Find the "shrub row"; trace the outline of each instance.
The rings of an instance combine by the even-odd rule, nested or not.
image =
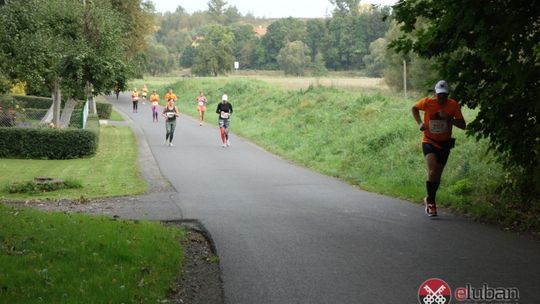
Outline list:
[[[112,112],[112,104],[108,103],[104,103],[98,102],[96,104],[97,113],[100,119],[110,119]]]
[[[0,128],[0,158],[21,158],[44,159],[64,159],[77,158],[85,156],[92,155],[96,152],[98,143],[98,134],[97,130],[92,128],[87,130],[73,129],[65,129],[63,130],[55,129],[15,128]]]
[[[31,96],[20,96],[14,95],[13,97],[17,103],[21,105],[25,108],[46,109],[50,108],[52,104],[52,98],[43,97]]]

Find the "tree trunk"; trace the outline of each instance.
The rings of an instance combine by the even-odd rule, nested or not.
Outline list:
[[[58,128],[60,124],[60,117],[61,101],[61,97],[60,80],[58,79],[56,80],[55,80],[52,97],[53,97],[53,123],[56,129],[57,128]]]
[[[97,114],[97,110],[93,92],[93,86],[89,81],[88,83],[87,81],[85,90],[86,92],[87,100],[89,103],[89,114]]]

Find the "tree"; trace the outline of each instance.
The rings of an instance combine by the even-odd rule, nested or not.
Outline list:
[[[407,71],[406,78],[408,91],[424,91],[427,87],[431,88],[435,80],[438,76],[434,66],[435,62],[434,59],[421,58],[416,53],[398,53],[393,49],[388,48],[390,42],[403,34],[396,22],[392,22],[392,25],[384,37],[377,40],[370,45],[370,54],[364,58],[369,73],[377,72],[382,74],[388,86],[395,90],[403,90],[403,65],[405,60]],[[426,20],[419,20],[417,25],[425,24]]]
[[[279,19],[268,26],[266,35],[262,39],[261,43],[265,50],[265,57],[264,61],[267,68],[277,68],[277,56],[282,48],[292,41],[305,41],[307,34],[305,24],[303,21],[291,17],[284,19]]]
[[[301,41],[295,41],[288,44],[284,48],[280,50],[277,60],[279,64],[281,69],[287,74],[291,74],[299,76],[304,75],[306,69],[310,66],[311,58],[309,52],[309,47]]]
[[[227,2],[223,0],[211,0],[207,3],[208,7],[208,13],[213,17],[216,22],[220,23],[224,23],[224,15],[226,10],[225,6],[227,5]]]
[[[196,48],[191,45],[188,45],[184,50],[180,58],[180,66],[187,68],[188,68],[192,67],[194,60],[196,56]]]
[[[166,47],[163,44],[153,43],[149,45],[146,54],[146,63],[147,71],[153,76],[160,74],[165,73],[170,71],[172,66],[169,63],[169,53]]]
[[[387,41],[383,38],[379,38],[370,44],[369,50],[369,54],[364,57],[364,62],[366,66],[367,75],[371,77],[381,77],[385,66],[386,50],[387,45]]]
[[[324,38],[326,34],[326,27],[324,21],[319,19],[311,19],[306,22],[306,38],[305,42],[308,46],[310,48],[310,52],[312,57],[312,61],[314,61],[316,55],[321,51],[322,51]]]
[[[522,0],[508,1],[457,1],[443,0],[437,1],[415,0],[413,1],[401,1],[394,7],[395,19],[402,24],[401,29],[406,33],[411,33],[417,29],[417,20],[423,18],[430,20],[427,28],[416,32],[414,37],[403,36],[393,42],[392,46],[401,51],[413,51],[422,57],[436,59],[441,77],[450,82],[453,88],[452,95],[470,108],[480,108],[477,116],[469,126],[469,132],[479,138],[488,138],[492,148],[500,153],[502,162],[514,172],[519,172],[515,176],[521,191],[527,198],[525,202],[529,201],[540,192],[540,109],[537,98],[540,94],[540,41],[539,2]]]
[[[127,68],[123,60],[124,52],[123,45],[117,42],[122,35],[120,17],[111,7],[110,2],[103,0],[96,0],[84,6],[80,2],[55,0],[46,1],[36,0],[16,1],[0,7],[0,17],[3,21],[4,28],[0,33],[0,61],[8,66],[7,75],[12,81],[24,81],[31,87],[47,86],[52,95],[54,102],[54,121],[58,124],[60,105],[61,91],[69,97],[84,97],[88,82],[93,84],[96,93],[107,92],[112,88],[116,79],[126,78]]]
[[[131,59],[142,53],[146,49],[145,37],[149,34],[153,32],[154,18],[154,7],[152,2],[143,0],[109,0],[112,4],[114,10],[120,14],[116,18],[123,20],[121,28],[124,33],[124,35],[119,39],[121,44],[131,46],[126,50],[126,54],[130,60]]]
[[[321,53],[318,53],[315,57],[315,58],[312,65],[312,75],[318,77],[327,75],[328,73],[324,59]]]
[[[204,38],[197,48],[196,56],[193,64],[192,71],[195,74],[203,76],[216,76],[226,72],[232,70],[234,59],[233,55],[234,35],[230,30],[223,26],[218,24],[214,24],[209,26],[208,26],[204,32]]]
[[[338,16],[354,16],[358,15],[359,12],[360,0],[330,0],[330,3],[336,6],[335,11],[334,9],[334,14]]]

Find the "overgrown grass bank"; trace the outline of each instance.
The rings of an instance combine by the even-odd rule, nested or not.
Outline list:
[[[16,200],[37,199],[76,199],[82,197],[91,198],[140,194],[144,193],[147,187],[146,182],[140,178],[137,163],[137,151],[135,138],[129,127],[108,126],[100,128],[100,138],[98,150],[94,157],[66,160],[46,160],[0,159],[0,199]],[[13,183],[25,183],[32,180],[36,177],[48,177],[79,181],[83,188],[66,189],[48,192],[20,193],[9,193],[9,185]]]
[[[142,221],[121,221],[108,218],[99,218],[73,214],[56,214],[44,213],[29,209],[13,209],[0,204],[0,298],[2,303],[158,303],[162,300],[166,300],[170,285],[178,274],[183,257],[183,251],[179,241],[183,234],[181,230],[174,228],[168,228],[160,224]]]
[[[420,143],[422,135],[411,116],[410,109],[415,101],[379,93],[367,93],[319,87],[290,91],[257,80],[217,78],[183,79],[173,84],[159,84],[165,87],[172,86],[178,96],[180,110],[196,117],[197,113],[193,101],[200,89],[204,90],[210,101],[207,118],[209,123],[215,120],[214,110],[222,94],[227,94],[235,109],[232,121],[232,132],[250,139],[271,151],[326,174],[338,177],[368,190],[418,202],[425,196],[426,169]],[[528,230],[540,230],[540,221],[535,214],[521,214],[499,197],[499,187],[503,184],[505,173],[487,149],[487,144],[466,136],[464,131],[455,128],[454,135],[457,139],[457,147],[453,149],[446,169],[438,196],[439,204],[478,218]],[[466,120],[470,122],[475,116],[475,111],[463,109]]]

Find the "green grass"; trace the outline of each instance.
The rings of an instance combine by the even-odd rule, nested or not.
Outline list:
[[[136,143],[134,135],[128,127],[107,126],[100,129],[100,140],[98,150],[95,156],[87,158],[66,160],[36,160],[14,159],[0,159],[0,199],[15,200],[38,199],[76,199],[81,197],[90,198],[142,194],[147,190],[146,182],[141,179],[138,172]],[[28,193],[8,193],[8,185],[16,182],[23,183],[31,181],[36,177],[47,177],[78,181],[82,184],[82,188],[61,190],[48,192]]]
[[[54,214],[44,213],[29,209],[13,209],[0,205],[0,303],[154,303],[166,299],[170,285],[179,272],[184,254],[179,241],[184,233],[178,229],[165,227],[159,223],[125,221],[74,214]]]
[[[217,77],[184,79],[172,84],[167,83],[172,78],[166,78],[159,84],[164,87],[173,87],[180,99],[178,105],[181,111],[195,117],[198,115],[192,100],[202,88],[209,99],[207,121],[214,120],[213,111],[222,94],[227,94],[235,109],[231,124],[232,132],[248,138],[272,152],[328,175],[334,176],[367,190],[409,200],[420,203],[425,194],[426,168],[420,145],[422,135],[413,119],[410,110],[416,99],[406,99],[383,92],[375,92],[316,87],[299,90],[287,90],[278,85],[272,85],[254,79]],[[438,195],[439,204],[480,219],[499,223],[519,229],[540,231],[540,222],[537,216],[524,215],[511,209],[511,205],[498,195],[505,178],[505,173],[488,149],[486,141],[477,142],[474,138],[466,136],[464,131],[456,128],[453,135],[457,138],[457,147],[453,149],[445,171]],[[467,121],[471,122],[476,115],[475,111],[464,108],[463,112]]]
[[[113,110],[111,114],[111,116],[109,120],[114,121],[124,121],[124,119],[117,111]]]

